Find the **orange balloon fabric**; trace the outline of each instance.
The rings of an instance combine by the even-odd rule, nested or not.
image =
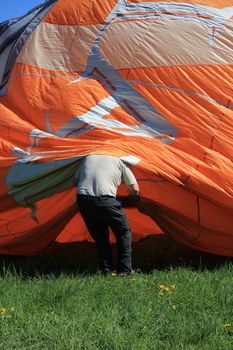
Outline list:
[[[176,240],[192,248],[227,256],[233,256],[233,103],[232,95],[233,77],[233,4],[231,0],[148,1],[132,0],[49,0],[22,17],[0,24],[0,254],[33,255],[39,253],[52,241],[67,242],[91,240],[76,206],[75,189],[73,185],[73,176],[83,157],[91,153],[115,155],[131,165],[139,184],[141,200],[136,208],[126,209],[135,241],[149,234],[168,233]],[[123,185],[119,190],[119,194],[125,194],[126,190]]]

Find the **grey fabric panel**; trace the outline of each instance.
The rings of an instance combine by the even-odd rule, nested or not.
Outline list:
[[[7,20],[1,23],[0,24],[0,37],[4,31],[10,26],[16,22],[17,22],[18,18],[14,18],[14,19]]]
[[[26,15],[22,17],[20,17],[13,23],[9,25],[7,29],[5,29],[1,35],[0,50],[1,53],[2,46],[6,44],[13,36],[13,38],[18,35],[16,34],[24,29],[27,24],[30,23],[35,16],[40,12],[40,9],[37,8],[37,9],[29,14]]]
[[[33,10],[29,13],[22,17],[16,18],[12,20],[7,21],[2,24],[2,29],[0,37],[0,86],[5,83],[3,81],[3,76],[5,72],[6,68],[6,64],[9,56],[14,45],[18,38],[25,28],[40,10],[41,8],[42,7],[37,8]]]
[[[6,49],[1,53],[0,58],[0,82],[2,82],[5,68],[5,65],[7,61],[9,55],[11,51],[14,44],[14,42],[13,42],[9,45],[8,45]]]
[[[7,90],[7,86],[12,68],[18,55],[24,44],[32,32],[54,5],[58,0],[50,0],[36,8],[31,11],[24,16],[17,19],[9,20],[8,23],[4,22],[0,28],[1,29],[0,40],[0,96],[6,95]]]

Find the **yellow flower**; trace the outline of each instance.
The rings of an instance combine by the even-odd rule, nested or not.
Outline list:
[[[167,287],[165,287],[164,290],[168,292],[169,291],[171,290]]]
[[[232,324],[228,323],[226,324],[224,324],[224,326],[225,328],[230,327],[232,327]]]
[[[175,311],[176,309],[176,305],[172,305],[172,307]]]
[[[160,283],[160,287],[159,285],[160,289],[165,289],[167,287],[165,285],[161,284]]]
[[[15,307],[11,307],[10,310],[12,312],[16,311],[15,310]]]
[[[116,272],[112,272],[111,275],[112,276],[116,276],[117,275]]]
[[[170,288],[175,289],[176,287],[176,285],[174,284],[170,286],[172,287]]]
[[[6,308],[4,307],[3,306],[0,310],[0,314],[3,315],[6,313]]]

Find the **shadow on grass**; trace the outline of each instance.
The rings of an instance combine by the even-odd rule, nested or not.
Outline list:
[[[62,274],[71,275],[91,275],[97,273],[97,260],[95,247],[93,243],[82,242],[78,243],[65,243],[67,244],[52,243],[44,252],[37,256],[32,257],[12,256],[0,256],[0,275],[5,275],[8,271],[26,278],[38,276],[53,275],[58,276]],[[154,236],[149,236],[137,242],[133,242],[133,264],[134,268],[139,270],[143,273],[149,273],[155,270],[165,270],[177,266],[189,267],[195,270],[202,270],[206,269],[211,270],[218,268],[224,265],[233,263],[233,258],[214,255],[202,252],[192,250],[178,244],[165,235],[158,235]],[[116,261],[116,245],[112,246],[114,261]]]

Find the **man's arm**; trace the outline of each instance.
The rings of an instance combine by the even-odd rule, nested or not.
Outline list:
[[[136,179],[130,168],[123,163],[123,168],[122,177],[129,191],[129,196],[127,197],[121,197],[120,199],[124,207],[130,207],[135,206],[135,205],[139,200],[139,187]]]

